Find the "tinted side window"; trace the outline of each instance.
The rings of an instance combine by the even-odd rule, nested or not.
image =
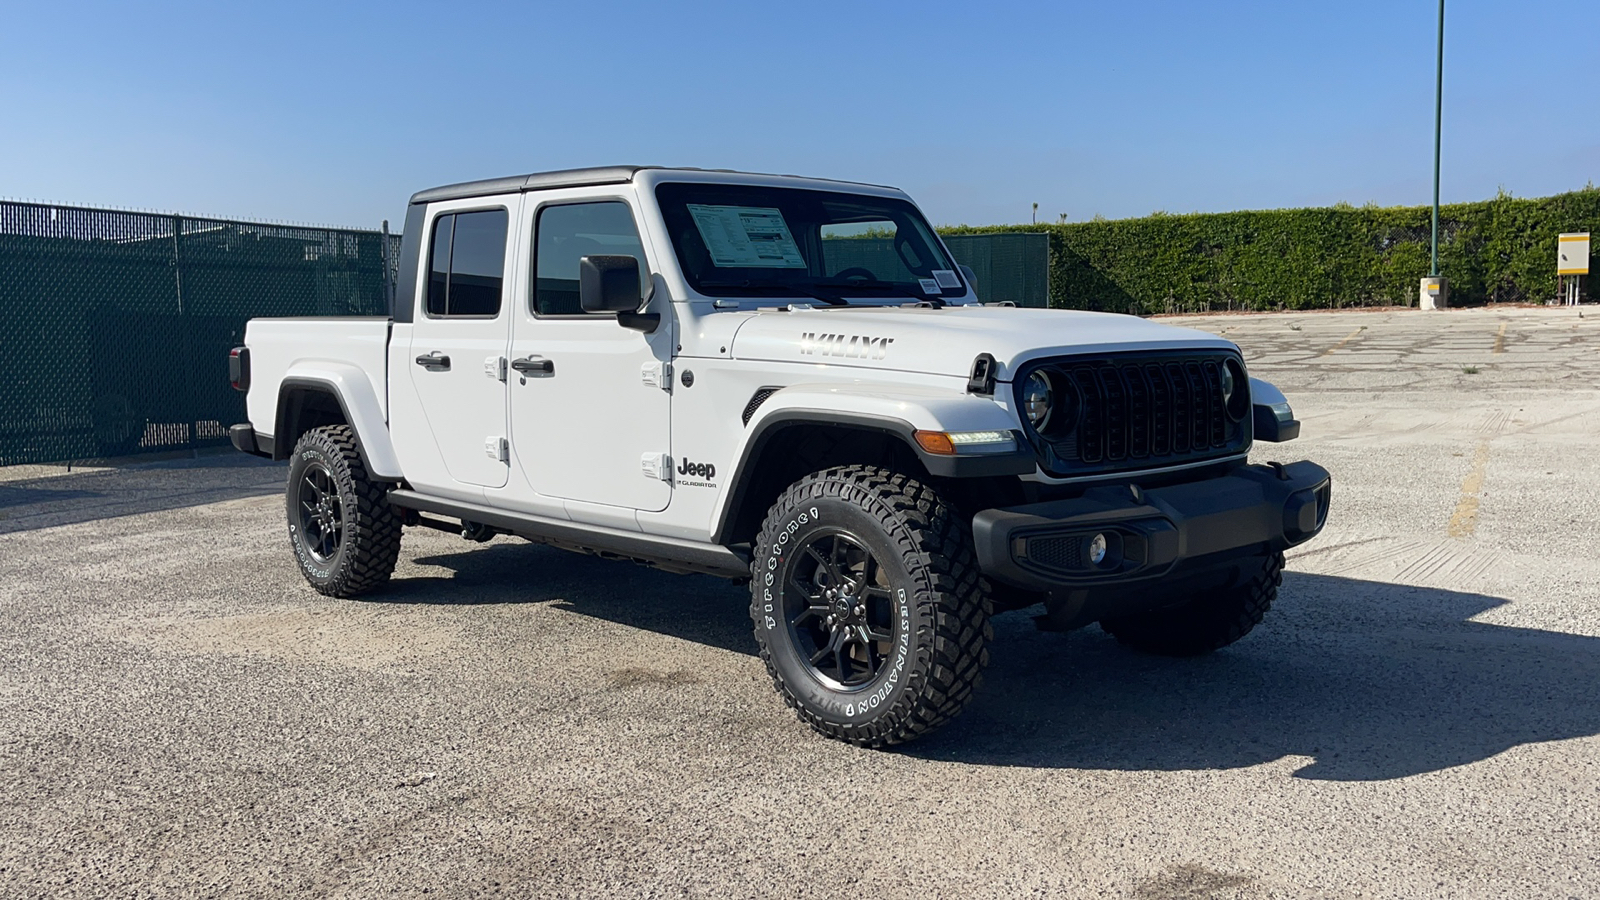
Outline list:
[[[433,316],[446,315],[450,251],[454,217],[450,215],[441,215],[436,218],[433,225],[431,261],[426,303],[426,313]]]
[[[496,316],[500,310],[508,216],[504,209],[440,215],[434,223],[427,305],[428,314],[436,316]]]
[[[621,201],[600,202],[553,206],[542,209],[538,217],[533,304],[534,311],[540,315],[577,315],[583,313],[578,294],[579,262],[583,256],[604,255],[628,255],[638,259],[642,284],[648,284],[648,271],[640,239],[630,208]]]

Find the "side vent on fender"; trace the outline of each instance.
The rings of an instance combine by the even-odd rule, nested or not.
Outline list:
[[[774,393],[782,388],[774,386],[766,386],[758,389],[751,397],[743,411],[742,416],[743,423],[747,425],[758,408]]]

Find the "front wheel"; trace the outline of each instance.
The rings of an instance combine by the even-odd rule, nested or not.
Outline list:
[[[987,662],[990,605],[976,563],[968,526],[931,488],[907,476],[868,466],[850,466],[814,473],[791,486],[772,507],[756,541],[752,565],[752,620],[761,655],[778,691],[805,722],[823,735],[870,748],[899,743],[927,734],[958,714],[972,696]]]
[[[338,425],[311,429],[298,441],[290,461],[285,499],[290,541],[303,576],[313,588],[324,595],[345,598],[371,591],[387,582],[396,566],[401,538],[402,522],[386,499],[387,484],[369,479],[350,426]]]
[[[1205,592],[1176,604],[1129,616],[1103,620],[1101,626],[1121,643],[1138,650],[1159,655],[1182,657],[1202,655],[1236,642],[1258,625],[1275,600],[1282,580],[1283,553],[1274,552],[1242,560],[1230,585]]]

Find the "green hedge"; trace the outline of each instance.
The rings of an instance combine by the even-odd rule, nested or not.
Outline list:
[[[1430,207],[1340,207],[1182,215],[1155,214],[1147,218],[1067,224],[945,228],[948,235],[1016,231],[1049,232],[1051,245],[1050,288],[1052,306],[1142,314],[1237,309],[1261,310],[1416,304],[1419,279],[1429,272]],[[1518,199],[1503,193],[1490,201],[1441,207],[1440,269],[1450,279],[1451,303],[1543,301],[1556,296],[1556,236],[1563,231],[1600,231],[1600,191],[1593,188],[1539,199]]]

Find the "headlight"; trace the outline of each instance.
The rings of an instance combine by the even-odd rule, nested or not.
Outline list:
[[[1023,410],[1029,421],[1036,431],[1043,432],[1050,420],[1053,402],[1053,394],[1049,379],[1043,372],[1035,371],[1027,378],[1022,393],[1022,402]]]
[[[1246,376],[1240,363],[1236,359],[1226,359],[1221,369],[1221,390],[1225,408],[1230,418],[1235,421],[1242,420],[1248,409],[1246,385]]]

